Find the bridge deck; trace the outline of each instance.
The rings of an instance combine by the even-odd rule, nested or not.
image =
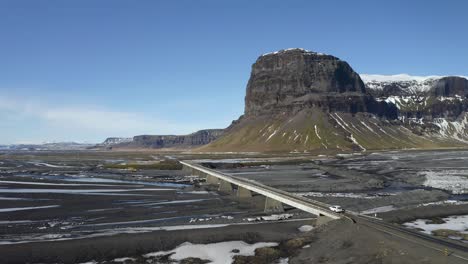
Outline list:
[[[244,188],[256,193],[260,194],[301,210],[307,212],[317,215],[324,215],[334,219],[338,219],[342,217],[342,215],[335,213],[328,209],[329,205],[293,194],[268,186],[252,180],[237,177],[224,173],[219,172],[205,167],[198,164],[191,163],[187,161],[180,161],[181,164],[190,168],[194,169],[222,180]]]

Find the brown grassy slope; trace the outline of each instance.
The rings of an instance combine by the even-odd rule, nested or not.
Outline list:
[[[397,122],[383,121],[366,114],[361,113],[354,115],[347,113],[326,113],[317,109],[310,109],[301,111],[293,116],[281,114],[275,116],[253,117],[244,118],[237,124],[233,125],[220,139],[195,150],[202,152],[238,152],[242,151],[263,152],[287,152],[296,151],[300,152],[321,150],[325,152],[393,149],[418,148],[427,148],[456,147],[461,146],[460,142],[445,140],[439,138],[417,135]]]

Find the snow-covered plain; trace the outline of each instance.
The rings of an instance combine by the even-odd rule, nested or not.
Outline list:
[[[423,184],[425,186],[446,190],[451,192],[454,194],[462,194],[468,192],[468,170],[443,170],[441,171],[425,171],[418,173],[425,176],[426,180]]]
[[[426,223],[429,219],[418,219],[414,221],[402,224],[407,227],[413,228],[417,228],[422,229],[424,233],[431,234],[433,230],[446,229],[457,231],[464,234],[468,234],[468,215],[461,215],[459,216],[452,216],[444,218],[445,223],[439,224],[430,224]]]
[[[249,244],[242,241],[231,241],[227,242],[224,242],[208,244],[194,244],[187,242],[180,245],[173,250],[150,253],[143,256],[147,258],[172,254],[169,259],[179,261],[183,259],[191,257],[198,258],[205,260],[210,260],[212,264],[231,264],[234,256],[238,255],[249,256],[253,256],[255,252],[255,249],[265,247],[273,247],[279,244],[274,242],[268,243],[262,242],[253,244]],[[233,253],[238,251],[238,253]]]

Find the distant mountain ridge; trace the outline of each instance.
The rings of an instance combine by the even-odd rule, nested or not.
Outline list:
[[[117,137],[108,138],[97,147],[115,148],[120,149],[140,149],[144,148],[155,149],[173,148],[178,149],[188,149],[208,144],[220,137],[223,133],[224,129],[205,129],[186,135],[139,135],[132,138],[115,138]]]
[[[4,145],[0,145],[0,150],[15,151],[57,151],[62,150],[60,151],[71,150],[85,150],[89,148],[94,146],[94,144],[88,143],[65,142],[52,142],[54,143],[32,144],[18,144]]]
[[[127,143],[133,141],[133,138],[123,137],[109,137],[108,139],[107,137],[105,141],[100,144],[104,146],[109,146],[116,145],[122,143]]]

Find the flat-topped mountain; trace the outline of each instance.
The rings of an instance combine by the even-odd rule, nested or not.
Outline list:
[[[395,110],[389,109],[387,104],[380,103],[367,93],[365,85],[357,73],[350,67],[348,63],[333,56],[309,51],[302,49],[289,49],[263,55],[259,57],[252,67],[251,75],[248,83],[245,100],[245,116],[251,116],[283,112],[294,113],[305,108],[316,107],[328,112],[333,112],[337,111],[353,113],[360,112],[370,112],[392,118],[396,118]]]
[[[170,148],[187,149],[200,146],[205,145],[219,138],[223,133],[224,129],[205,129],[207,130],[202,130],[186,135],[141,135],[135,136],[129,140],[126,138],[108,138],[105,142],[101,144],[107,147],[116,148],[131,149],[150,148],[155,149]]]
[[[263,55],[253,64],[245,98],[245,116],[256,115],[278,111],[292,111],[309,106],[318,105],[328,110],[351,110],[349,104],[331,104],[330,99],[339,100],[344,97],[351,96],[360,99],[356,101],[364,101],[365,87],[358,74],[345,62],[333,56],[308,51],[301,49],[291,49]],[[355,106],[361,110],[365,110],[365,104]]]
[[[337,150],[397,149],[402,148],[430,148],[464,146],[468,144],[467,89],[467,79],[460,77],[441,77],[412,79],[399,76],[389,80],[380,76],[365,75],[361,76],[354,71],[348,63],[333,56],[300,49],[286,49],[260,56],[253,65],[246,91],[244,115],[233,123],[220,138],[203,147],[199,151],[282,151]],[[408,96],[415,99],[411,101]]]

